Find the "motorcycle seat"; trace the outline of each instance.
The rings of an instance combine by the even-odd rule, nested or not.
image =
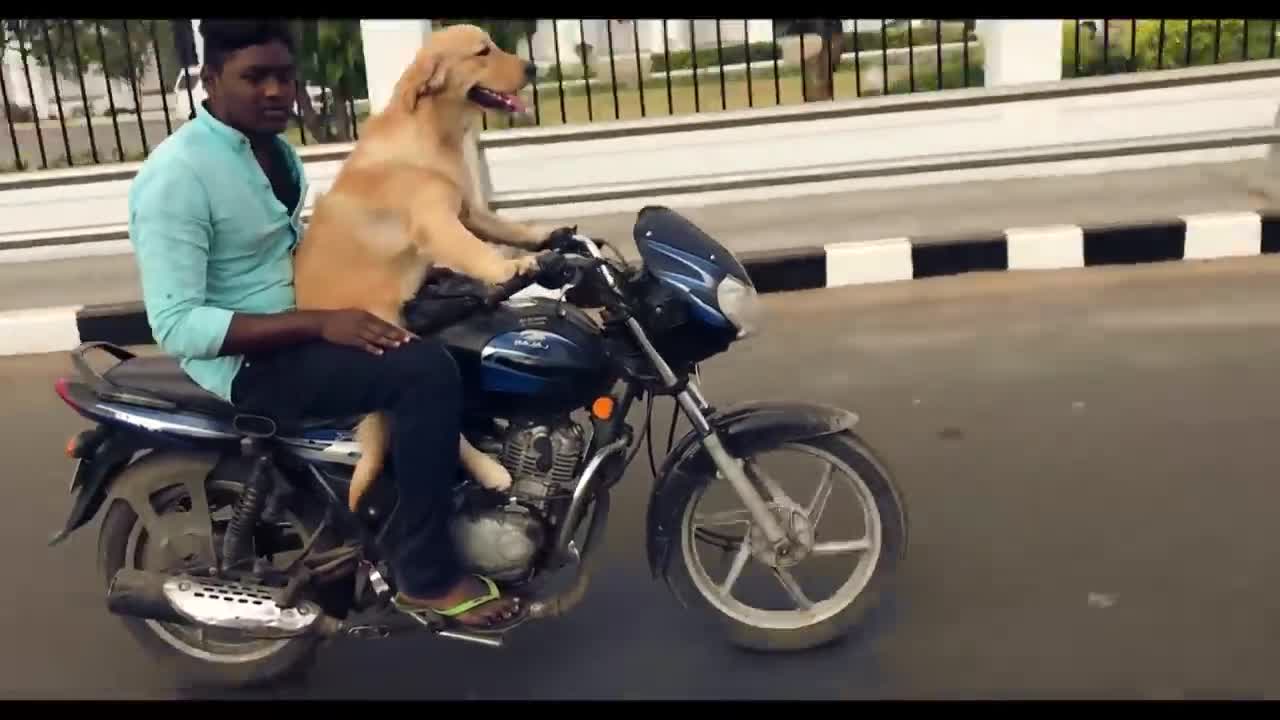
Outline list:
[[[134,357],[121,362],[102,374],[103,378],[117,389],[143,396],[135,401],[142,401],[148,397],[172,403],[182,409],[229,420],[245,412],[203,388],[191,379],[182,368],[177,358],[164,355]],[[303,430],[319,428],[343,428],[352,426],[360,418],[356,416],[348,418],[306,418],[297,425],[280,430]],[[117,392],[112,399],[128,403],[129,398]]]

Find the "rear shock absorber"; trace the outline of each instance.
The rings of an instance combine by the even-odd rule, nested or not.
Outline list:
[[[270,463],[270,457],[253,438],[247,438],[241,443],[244,454],[253,458],[251,470],[245,482],[244,491],[238,501],[223,542],[223,556],[221,565],[224,570],[232,569],[245,562],[253,559],[247,555],[252,545],[254,528],[258,523],[271,491],[274,477]]]

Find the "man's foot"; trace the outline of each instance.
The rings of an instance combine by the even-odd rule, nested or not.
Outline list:
[[[496,585],[487,578],[469,575],[463,577],[447,594],[437,597],[419,598],[400,593],[394,601],[399,610],[410,612],[430,612],[453,624],[480,631],[505,630],[523,620],[523,609],[517,597],[502,597]]]

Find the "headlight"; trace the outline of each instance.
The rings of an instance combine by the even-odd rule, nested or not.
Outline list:
[[[756,332],[761,309],[757,291],[752,287],[746,285],[731,276],[726,276],[719,284],[717,290],[717,300],[720,309],[739,330],[738,338],[744,338]]]

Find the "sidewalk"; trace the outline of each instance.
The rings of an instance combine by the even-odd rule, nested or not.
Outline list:
[[[910,237],[915,244],[944,243],[951,238],[1000,235],[1006,228],[1060,225],[1102,226],[1176,222],[1184,214],[1254,211],[1280,213],[1280,192],[1263,193],[1266,160],[1119,172],[1097,175],[998,181],[814,196],[767,202],[741,203],[686,210],[686,216],[738,254],[821,246],[831,243]],[[0,311],[45,307],[135,302],[141,299],[132,255],[41,262],[0,264]],[[631,234],[634,213],[563,219],[566,224],[578,224],[582,232],[612,241],[630,256],[634,256]]]

